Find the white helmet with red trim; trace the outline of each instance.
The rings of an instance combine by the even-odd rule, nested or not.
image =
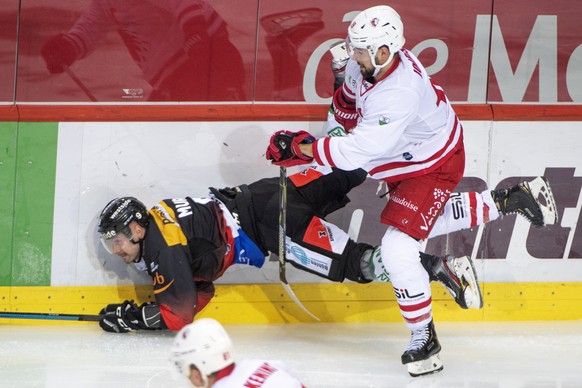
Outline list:
[[[193,365],[199,370],[206,386],[208,384],[207,377],[208,376],[225,368],[234,363],[233,350],[233,345],[229,336],[221,324],[216,320],[209,318],[201,318],[183,327],[176,335],[171,351],[170,360],[175,366],[179,373],[184,375],[188,378],[190,375],[190,366]]]
[[[382,5],[369,8],[363,11],[356,16],[348,28],[347,49],[351,57],[355,49],[366,49],[370,56],[372,63],[376,69],[374,75],[376,75],[380,69],[386,66],[395,54],[404,46],[405,40],[403,32],[403,24],[399,15],[392,7]],[[381,46],[386,46],[390,52],[390,56],[386,62],[382,65],[377,65],[375,57],[378,50]]]

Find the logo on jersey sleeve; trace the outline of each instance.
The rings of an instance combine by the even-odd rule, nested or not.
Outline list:
[[[379,118],[379,126],[386,125],[390,122],[390,118],[386,117],[388,116],[381,115]]]

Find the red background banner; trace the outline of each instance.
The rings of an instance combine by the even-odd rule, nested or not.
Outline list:
[[[333,82],[327,49],[332,42],[345,37],[348,24],[357,12],[379,3],[367,0],[357,2],[342,0],[314,3],[310,1],[203,0],[62,0],[56,3],[43,0],[4,0],[0,17],[0,103],[76,103],[111,102],[133,104],[147,101],[164,102],[200,101],[293,102],[324,105],[331,94]],[[450,100],[475,104],[498,102],[518,104],[526,102],[550,104],[582,102],[582,26],[579,22],[582,11],[582,3],[574,0],[557,0],[550,3],[542,0],[438,0],[428,3],[395,0],[389,3],[401,14],[405,26],[406,46],[418,55],[436,81],[443,86]]]

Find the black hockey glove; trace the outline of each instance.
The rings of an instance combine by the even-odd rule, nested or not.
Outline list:
[[[75,62],[79,54],[73,41],[66,34],[59,34],[46,41],[41,50],[41,54],[45,60],[47,69],[52,74],[63,73],[69,66]]]
[[[152,302],[145,303],[138,307],[132,299],[131,301],[125,301],[120,304],[110,304],[101,310],[100,314],[104,315],[99,324],[104,331],[118,333],[126,333],[135,330],[153,330],[162,328],[161,316],[159,306]]]

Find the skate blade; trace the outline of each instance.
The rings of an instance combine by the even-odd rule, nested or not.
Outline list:
[[[558,222],[558,217],[556,205],[554,197],[548,181],[545,177],[540,176],[529,182],[527,182],[533,196],[540,207],[542,212],[544,225],[552,225]],[[540,196],[544,198],[545,205],[540,200]]]
[[[440,359],[439,352],[425,360],[412,362],[407,364],[408,373],[413,377],[416,377],[429,374],[436,373],[442,371],[444,367]]]
[[[476,272],[472,261],[469,256],[465,256],[456,259],[454,265],[455,272],[458,278],[463,280],[468,284],[464,291],[465,302],[468,308],[481,309],[483,306],[483,299]]]

